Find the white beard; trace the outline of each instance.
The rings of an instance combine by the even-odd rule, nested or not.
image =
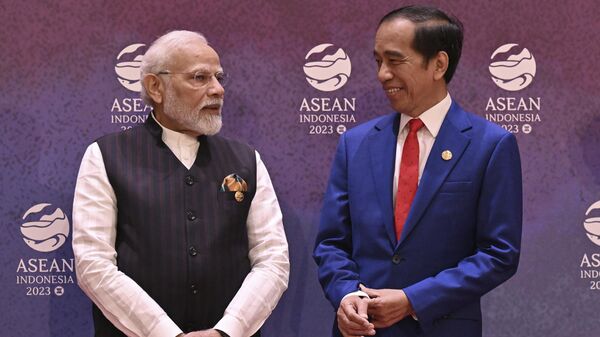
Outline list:
[[[221,114],[215,115],[203,112],[202,109],[207,106],[213,104],[223,104],[223,99],[213,98],[215,99],[209,99],[201,103],[195,108],[184,105],[174,97],[172,88],[168,88],[165,99],[163,113],[171,119],[175,121],[181,126],[198,133],[198,134],[210,136],[218,133],[222,126],[222,119]]]

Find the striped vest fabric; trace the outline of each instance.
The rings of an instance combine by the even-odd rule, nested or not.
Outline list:
[[[237,292],[250,269],[246,220],[256,186],[256,159],[254,150],[245,144],[218,136],[199,136],[200,145],[195,163],[189,171],[161,140],[162,129],[150,115],[145,124],[120,133],[105,136],[98,140],[109,180],[115,192],[117,200],[117,226],[116,247],[118,268],[137,283],[158,303],[172,320],[186,332],[211,328],[220,320],[227,306]],[[94,305],[95,336],[124,336],[102,314]],[[231,174],[236,174],[247,182],[247,189],[240,202],[233,191],[222,191],[223,179]]]

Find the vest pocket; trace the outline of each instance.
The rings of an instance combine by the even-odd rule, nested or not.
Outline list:
[[[248,192],[218,191],[217,193],[220,206],[223,211],[232,212],[236,212],[247,211],[249,207],[250,199]]]

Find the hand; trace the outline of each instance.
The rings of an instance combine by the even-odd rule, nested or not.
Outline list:
[[[369,295],[370,299],[368,299],[368,314],[375,328],[385,328],[390,326],[405,318],[407,316],[413,314],[414,311],[404,291],[400,289],[371,289],[361,285],[361,290]]]
[[[342,300],[337,311],[337,317],[338,327],[344,337],[362,336],[375,334],[374,325],[369,322],[367,314],[368,299],[357,296],[348,296]]]
[[[195,331],[184,335],[184,337],[221,337],[220,333],[217,331],[213,329],[208,329],[210,330]]]

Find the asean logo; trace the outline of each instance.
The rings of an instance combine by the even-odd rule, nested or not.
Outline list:
[[[584,226],[587,235],[590,240],[596,245],[600,246],[600,216],[596,216],[592,217],[590,214],[594,211],[599,211],[594,213],[600,214],[600,201],[597,201],[589,207],[585,214],[587,218],[584,222]]]
[[[69,222],[63,211],[57,207],[47,207],[52,205],[44,202],[33,206],[25,212],[22,218],[24,221],[21,225],[21,232],[25,243],[31,248],[40,252],[50,252],[56,250],[64,244],[69,234]]]
[[[126,47],[117,55],[117,60],[122,62],[117,63],[115,67],[115,71],[118,77],[118,81],[128,90],[136,92],[141,92],[140,70],[143,54],[141,51],[146,44],[141,44],[133,44]]]
[[[531,84],[536,73],[536,63],[534,58],[527,48],[519,48],[518,44],[510,43],[501,46],[495,50],[491,57],[492,61],[489,66],[491,77],[495,84],[501,88],[508,91],[516,91],[524,89]]]
[[[350,58],[343,49],[336,47],[332,44],[327,43],[318,45],[310,50],[305,57],[306,62],[303,67],[306,78],[309,84],[318,90],[328,92],[338,90],[347,83],[351,73],[351,65]]]

